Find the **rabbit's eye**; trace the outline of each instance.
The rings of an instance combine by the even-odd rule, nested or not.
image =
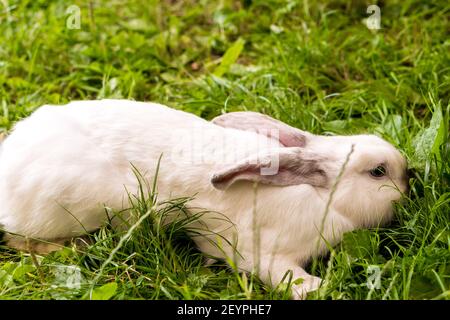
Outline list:
[[[369,171],[370,175],[374,177],[378,178],[382,177],[386,175],[386,170],[384,166],[381,165]]]

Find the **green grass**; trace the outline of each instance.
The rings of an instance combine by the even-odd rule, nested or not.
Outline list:
[[[254,1],[193,1],[87,1],[1,0],[0,5],[0,130],[9,130],[16,121],[30,114],[36,107],[47,103],[62,104],[74,99],[123,98],[158,102],[191,112],[208,119],[225,112],[240,110],[257,110],[303,129],[322,134],[377,133],[401,149],[416,170],[409,198],[397,207],[394,221],[384,228],[352,232],[328,256],[313,261],[307,270],[328,280],[327,286],[308,298],[315,299],[450,299],[450,159],[449,128],[450,68],[449,5],[447,1],[380,1],[382,30],[369,30],[363,23],[368,3],[360,1]],[[196,250],[185,231],[195,217],[163,226],[165,214],[184,211],[189,199],[171,199],[162,210],[155,210],[155,190],[144,186],[140,195],[129,197],[136,217],[146,218],[121,242],[124,233],[113,232],[107,225],[92,236],[94,243],[83,252],[68,248],[45,257],[37,257],[0,247],[0,299],[72,299],[76,298],[117,299],[288,299],[287,288],[269,289],[253,276],[236,273],[222,262],[204,267],[204,256]],[[81,29],[67,29],[65,10],[74,3],[81,7]],[[369,289],[366,283],[376,266],[381,272],[380,288]]]

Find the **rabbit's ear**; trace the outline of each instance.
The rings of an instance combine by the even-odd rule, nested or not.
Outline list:
[[[255,130],[259,133],[274,138],[278,138],[280,144],[286,147],[304,147],[306,144],[307,136],[310,134],[288,125],[282,122],[257,112],[232,112],[230,113],[224,114],[213,119],[212,122],[217,125],[228,128],[232,128],[242,130]]]
[[[279,148],[268,150],[257,155],[249,157],[214,174],[211,181],[215,188],[223,190],[227,188],[235,182],[240,180],[244,180],[273,185],[284,186],[302,184],[308,184],[319,187],[324,187],[328,184],[328,179],[323,167],[323,160],[317,156],[306,152],[303,148],[293,147],[287,148]]]

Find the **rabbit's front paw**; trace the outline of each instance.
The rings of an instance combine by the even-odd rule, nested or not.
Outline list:
[[[321,286],[322,280],[321,278],[313,276],[305,276],[302,283],[297,285],[293,285],[292,287],[292,291],[293,299],[298,300],[302,300],[306,299],[307,293],[314,291],[316,291]]]

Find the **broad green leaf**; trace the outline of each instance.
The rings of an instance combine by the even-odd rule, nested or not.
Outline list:
[[[359,230],[351,232],[345,233],[343,239],[342,244],[342,248],[351,256],[355,258],[361,259],[365,259],[374,263],[382,262],[383,259],[381,255],[378,254],[378,247],[371,237],[371,232],[368,230]]]
[[[0,268],[0,287],[9,287],[12,283],[13,285],[13,278],[9,273],[4,270],[1,270]]]
[[[218,77],[220,77],[227,73],[231,66],[231,65],[235,63],[239,56],[244,46],[245,42],[243,39],[238,39],[231,47],[227,49],[227,50],[222,58],[220,65],[214,70],[213,74]]]
[[[444,143],[445,137],[445,125],[441,108],[438,106],[433,113],[433,115],[428,128],[424,130],[415,137],[414,141],[415,147],[415,151],[414,164],[416,165],[423,166],[424,162],[432,156],[435,155],[439,158],[439,146]]]
[[[111,282],[104,285],[98,288],[94,289],[93,293],[92,294],[92,300],[108,300],[114,296],[116,292],[117,288],[117,284],[115,282]]]
[[[16,262],[8,261],[10,262],[6,262],[1,268],[1,270],[3,270],[7,272],[8,274],[12,274],[17,266],[18,263]]]
[[[419,275],[415,274],[412,278],[410,286],[410,299],[429,299],[433,298],[441,293],[439,286],[436,282],[431,276],[423,275]]]
[[[431,150],[431,154],[436,156],[438,160],[441,160],[440,147],[440,146],[444,144],[446,139],[446,130],[445,125],[444,118],[440,109],[439,110],[441,113],[441,118],[438,130],[433,144]]]
[[[294,280],[293,283],[295,285],[300,285],[304,282],[304,278],[298,278]]]
[[[323,126],[323,130],[335,132],[340,132],[348,128],[349,126],[349,121],[345,120],[332,120],[334,121],[329,121],[324,123]]]
[[[24,276],[28,273],[33,271],[36,269],[34,265],[26,264],[21,264],[17,266],[12,275],[14,280],[23,280]]]
[[[396,144],[400,144],[400,139],[402,131],[403,125],[403,120],[401,116],[399,115],[393,114],[395,115],[388,115],[385,120],[383,124],[383,128],[385,133],[395,140]]]

